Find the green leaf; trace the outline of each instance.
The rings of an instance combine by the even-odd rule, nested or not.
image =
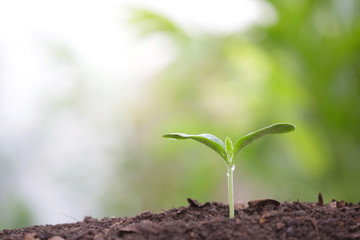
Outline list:
[[[228,137],[225,139],[225,143],[227,155],[228,162],[231,164],[233,161],[232,162],[233,158],[233,145],[230,139]]]
[[[255,140],[265,135],[270,134],[278,134],[290,132],[295,130],[295,125],[286,123],[277,123],[248,134],[242,137],[235,142],[234,147],[234,153],[235,159],[236,159],[238,155],[245,146],[246,146]]]
[[[227,154],[225,149],[226,149],[224,144],[221,140],[214,136],[210,134],[205,134],[207,133],[196,135],[189,135],[181,133],[169,133],[171,134],[166,134],[162,136],[165,138],[169,138],[179,140],[192,139],[204,144],[216,152],[224,159],[226,163],[228,163]]]
[[[132,16],[130,20],[130,24],[134,24],[138,25],[142,35],[145,36],[158,33],[169,33],[178,36],[186,36],[185,32],[171,20],[165,16],[159,13],[149,10],[138,8],[134,8],[132,11]]]

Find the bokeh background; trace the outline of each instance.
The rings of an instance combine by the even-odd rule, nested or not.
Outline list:
[[[169,1],[161,0],[143,1],[118,0],[94,1],[0,0],[0,229],[20,227],[36,224],[51,224],[78,221],[89,215],[99,218],[107,216],[133,216],[145,210],[158,211],[187,204],[185,198],[190,197],[201,201],[227,201],[226,167],[219,156],[198,143],[190,141],[170,141],[160,137],[167,132],[183,132],[191,134],[210,133],[223,139],[227,136],[234,140],[247,133],[277,122],[289,122],[298,126],[294,133],[262,138],[244,149],[237,162],[234,181],[236,202],[260,198],[274,198],[280,201],[317,201],[317,194],[321,191],[326,202],[332,199],[360,202],[360,162],[360,2],[355,0],[307,0],[281,1],[275,0]]]

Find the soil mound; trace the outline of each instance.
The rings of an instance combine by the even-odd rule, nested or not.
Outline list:
[[[280,203],[275,200],[269,199],[252,201],[236,210],[234,219],[228,219],[228,206],[217,202],[208,202],[200,205],[196,200],[188,199],[189,206],[176,208],[160,213],[144,212],[137,216],[128,218],[104,218],[100,220],[87,217],[81,222],[66,224],[35,226],[10,230],[4,230],[0,232],[0,239],[9,240],[64,240],[78,240],[93,239],[97,240],[108,239],[132,239],[136,240],[149,239],[236,239],[344,239],[360,239],[360,203],[356,204],[333,200],[334,201],[324,205],[320,194],[318,203],[304,202],[286,202]]]

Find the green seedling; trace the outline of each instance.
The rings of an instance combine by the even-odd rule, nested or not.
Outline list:
[[[277,123],[248,134],[240,138],[233,144],[231,140],[227,137],[225,140],[225,144],[219,139],[215,136],[207,133],[196,135],[191,135],[180,133],[172,133],[163,135],[164,138],[167,138],[179,140],[192,139],[204,144],[219,154],[225,161],[227,167],[228,185],[229,212],[229,217],[232,218],[234,217],[234,202],[233,179],[233,172],[235,169],[235,161],[242,150],[246,146],[255,140],[259,138],[268,134],[277,134],[290,132],[295,130],[295,126],[291,124],[285,123]]]

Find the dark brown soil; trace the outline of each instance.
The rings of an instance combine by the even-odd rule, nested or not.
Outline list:
[[[166,240],[173,239],[360,239],[360,203],[354,204],[336,200],[324,205],[320,194],[318,203],[288,202],[281,203],[271,199],[253,201],[249,202],[247,207],[235,211],[235,216],[232,220],[228,218],[228,206],[217,202],[201,204],[188,198],[189,206],[172,209],[168,211],[156,214],[144,212],[137,216],[129,218],[106,218],[99,220],[87,217],[81,222],[67,224],[36,226],[11,230],[4,230],[0,232],[0,239],[52,240],[109,239],[162,239]]]

